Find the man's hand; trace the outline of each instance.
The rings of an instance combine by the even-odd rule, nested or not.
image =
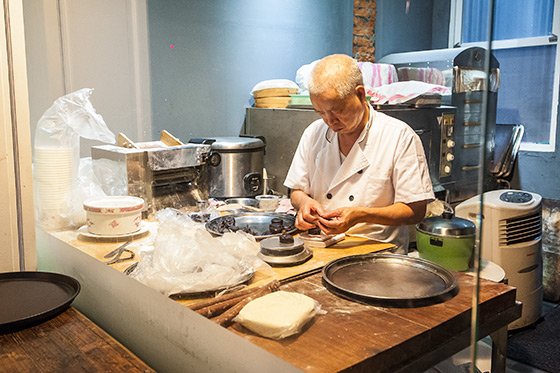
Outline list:
[[[317,224],[320,215],[324,214],[324,210],[320,203],[313,199],[303,191],[299,190],[295,190],[291,192],[291,198],[292,204],[298,211],[295,222],[296,227],[301,230],[308,230],[314,228]]]
[[[345,232],[357,223],[355,220],[357,218],[356,209],[349,207],[339,208],[331,211],[327,213],[321,214],[318,220],[318,225],[321,230],[326,234],[337,234]]]

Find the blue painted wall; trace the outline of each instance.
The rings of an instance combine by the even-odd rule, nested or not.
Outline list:
[[[375,56],[377,61],[388,54],[413,51],[448,48],[449,11],[449,0],[425,0],[419,1],[397,0],[377,0],[377,13],[375,33],[376,44]]]
[[[153,138],[158,138],[161,130],[166,129],[184,141],[194,137],[219,136],[235,136],[239,134],[244,122],[245,108],[252,105],[251,90],[256,83],[270,79],[286,79],[295,80],[296,72],[299,67],[331,53],[345,53],[351,55],[353,39],[353,0],[284,0],[280,1],[242,0],[231,1],[217,0],[186,1],[182,0],[148,0],[148,20],[151,78]]]
[[[557,131],[556,142],[556,150],[553,152],[534,152],[520,151],[518,158],[518,166],[516,170],[517,174],[512,183],[512,187],[537,193],[544,198],[560,200],[560,160],[558,148],[558,144],[560,144],[560,131]]]

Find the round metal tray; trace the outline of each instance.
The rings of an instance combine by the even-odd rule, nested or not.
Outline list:
[[[452,298],[458,293],[458,283],[455,274],[439,265],[423,259],[393,254],[372,254],[348,256],[329,262],[324,268],[322,274],[323,283],[328,290],[339,296],[362,303],[392,307],[412,307],[423,306],[442,302]]]
[[[235,225],[243,229],[243,228],[247,227],[256,233],[255,239],[259,240],[270,237],[279,236],[282,234],[275,234],[263,235],[269,228],[272,218],[279,218],[283,220],[285,226],[293,226],[293,229],[288,230],[287,233],[292,234],[296,232],[298,228],[295,228],[295,216],[286,214],[266,213],[242,213],[240,214],[236,214],[223,216],[213,219],[205,224],[206,229],[211,233],[217,235],[224,235],[218,229],[223,220],[227,216],[231,216],[235,218]]]

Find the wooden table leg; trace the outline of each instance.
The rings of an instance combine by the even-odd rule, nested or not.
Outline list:
[[[507,326],[506,326],[490,334],[492,341],[492,348],[491,371],[493,373],[505,373],[506,369],[506,360],[507,338]]]

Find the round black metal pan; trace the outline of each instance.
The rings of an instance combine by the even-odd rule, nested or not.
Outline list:
[[[387,307],[403,307],[401,308],[424,306],[439,303],[452,298],[459,292],[457,277],[452,272],[437,264],[423,259],[393,254],[373,254],[355,255],[342,258],[330,262],[323,268],[322,277],[323,283],[328,290],[335,294],[344,298],[362,303]]]
[[[64,311],[73,301],[80,291],[81,287],[79,282],[73,278],[62,274],[46,272],[26,271],[16,272],[0,273],[0,301],[2,305],[0,309],[0,334],[7,334],[37,325],[50,319]]]

